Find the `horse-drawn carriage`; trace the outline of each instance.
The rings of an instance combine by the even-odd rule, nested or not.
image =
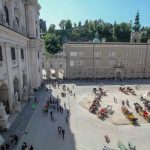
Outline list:
[[[100,105],[99,103],[99,99],[95,99],[89,109],[89,111],[95,114],[96,114],[98,109]]]
[[[102,108],[103,107],[99,108],[98,115],[99,118],[103,118],[103,119],[108,117],[108,114],[113,114],[115,112],[112,110],[112,106],[108,105],[106,107]]]
[[[149,113],[145,110],[143,108],[139,103],[134,103],[136,112],[141,116],[143,116],[144,120],[145,118],[149,123],[150,121],[150,117]]]
[[[132,112],[131,112],[124,106],[123,105],[122,110],[123,114],[127,117],[126,118],[134,124],[138,124],[138,118],[135,117]]]

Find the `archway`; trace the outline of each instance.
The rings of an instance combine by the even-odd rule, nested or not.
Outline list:
[[[64,70],[61,68],[59,68],[58,73],[58,77],[59,79],[63,79],[64,77]]]
[[[5,107],[6,113],[9,114],[10,112],[9,105],[10,107],[9,102],[9,94],[7,85],[4,83],[0,86],[0,102],[2,102]]]

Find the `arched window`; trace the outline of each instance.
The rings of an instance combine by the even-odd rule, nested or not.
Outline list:
[[[6,22],[9,26],[9,12],[7,6],[4,6],[4,10],[6,15]]]

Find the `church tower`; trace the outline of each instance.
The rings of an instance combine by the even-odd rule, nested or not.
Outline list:
[[[141,33],[139,32],[140,30],[141,25],[140,24],[139,18],[140,16],[138,11],[135,18],[135,20],[133,28],[133,32],[131,32],[131,36],[130,41],[132,43],[139,43],[141,39]]]

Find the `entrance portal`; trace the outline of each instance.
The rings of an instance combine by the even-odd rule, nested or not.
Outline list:
[[[2,84],[0,87],[0,102],[2,102],[5,107],[6,113],[9,114],[10,113],[9,104],[9,95],[8,88],[6,84]]]

